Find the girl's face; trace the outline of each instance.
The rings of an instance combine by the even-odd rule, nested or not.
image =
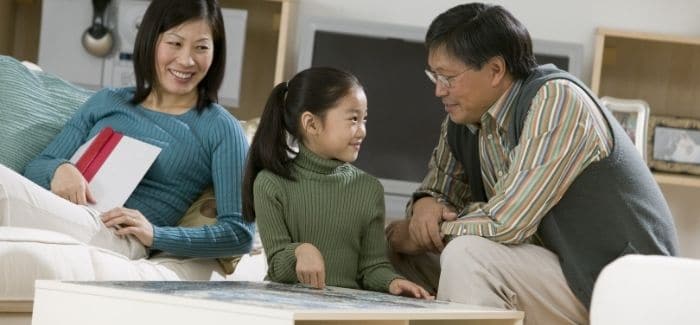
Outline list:
[[[197,85],[206,75],[208,70],[212,63],[214,53],[212,32],[206,21],[202,19],[198,19],[186,22],[162,33],[159,37],[156,47],[156,67],[158,80],[157,91],[162,96],[171,96],[184,99],[197,99]]]
[[[321,157],[328,159],[334,159],[346,162],[352,162],[356,160],[358,156],[361,144],[366,135],[367,101],[364,91],[358,87],[353,87],[348,94],[341,98],[335,106],[327,110],[323,119],[318,118],[320,127],[315,133],[306,135],[306,144],[309,149]]]

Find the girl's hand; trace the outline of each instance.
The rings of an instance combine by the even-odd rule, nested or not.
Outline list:
[[[88,183],[78,169],[73,165],[69,163],[63,163],[56,170],[50,184],[51,192],[73,203],[81,205],[85,205],[89,203],[96,203],[88,187]]]
[[[325,263],[321,253],[316,247],[308,243],[304,243],[295,248],[295,255],[297,259],[296,266],[296,271],[299,282],[313,287],[319,289],[323,289],[325,286]]]
[[[430,300],[434,299],[434,296],[430,295],[425,289],[418,285],[410,281],[403,279],[394,279],[390,284],[389,288],[389,292],[394,295],[400,295],[402,296],[418,298]]]
[[[144,246],[149,247],[153,244],[153,225],[137,210],[129,209],[121,207],[112,209],[102,214],[101,218],[106,227],[117,227],[117,235],[134,235]]]

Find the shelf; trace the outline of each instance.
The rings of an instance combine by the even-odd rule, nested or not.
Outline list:
[[[684,174],[664,173],[660,172],[652,172],[657,182],[661,185],[673,185],[687,187],[691,187],[700,188],[700,176],[696,176],[692,175]]]

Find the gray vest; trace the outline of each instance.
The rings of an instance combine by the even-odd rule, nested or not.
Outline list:
[[[545,247],[557,254],[564,274],[571,289],[584,305],[589,306],[594,283],[603,267],[619,257],[628,254],[677,255],[677,237],[669,208],[656,182],[626,133],[607,110],[601,109],[612,133],[614,145],[609,156],[588,166],[575,180],[560,201],[542,219],[537,232]],[[599,109],[603,106],[584,84],[571,75],[551,65],[537,67],[524,81],[512,110],[515,115],[507,134],[511,149],[518,143],[522,128],[533,98],[545,82],[554,79],[566,79],[578,85],[595,101]],[[448,127],[448,143],[453,154],[464,166],[473,201],[487,201],[481,176],[477,134],[472,134],[466,126],[455,124],[450,121]]]

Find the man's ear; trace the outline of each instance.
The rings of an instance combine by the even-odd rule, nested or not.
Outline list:
[[[304,111],[301,116],[301,126],[305,133],[305,134],[314,136],[319,134],[321,129],[320,128],[320,122],[317,117],[312,113],[308,111]]]
[[[495,56],[490,59],[486,62],[486,66],[491,76],[491,86],[495,87],[499,86],[508,74],[507,67],[506,63],[502,56]]]

